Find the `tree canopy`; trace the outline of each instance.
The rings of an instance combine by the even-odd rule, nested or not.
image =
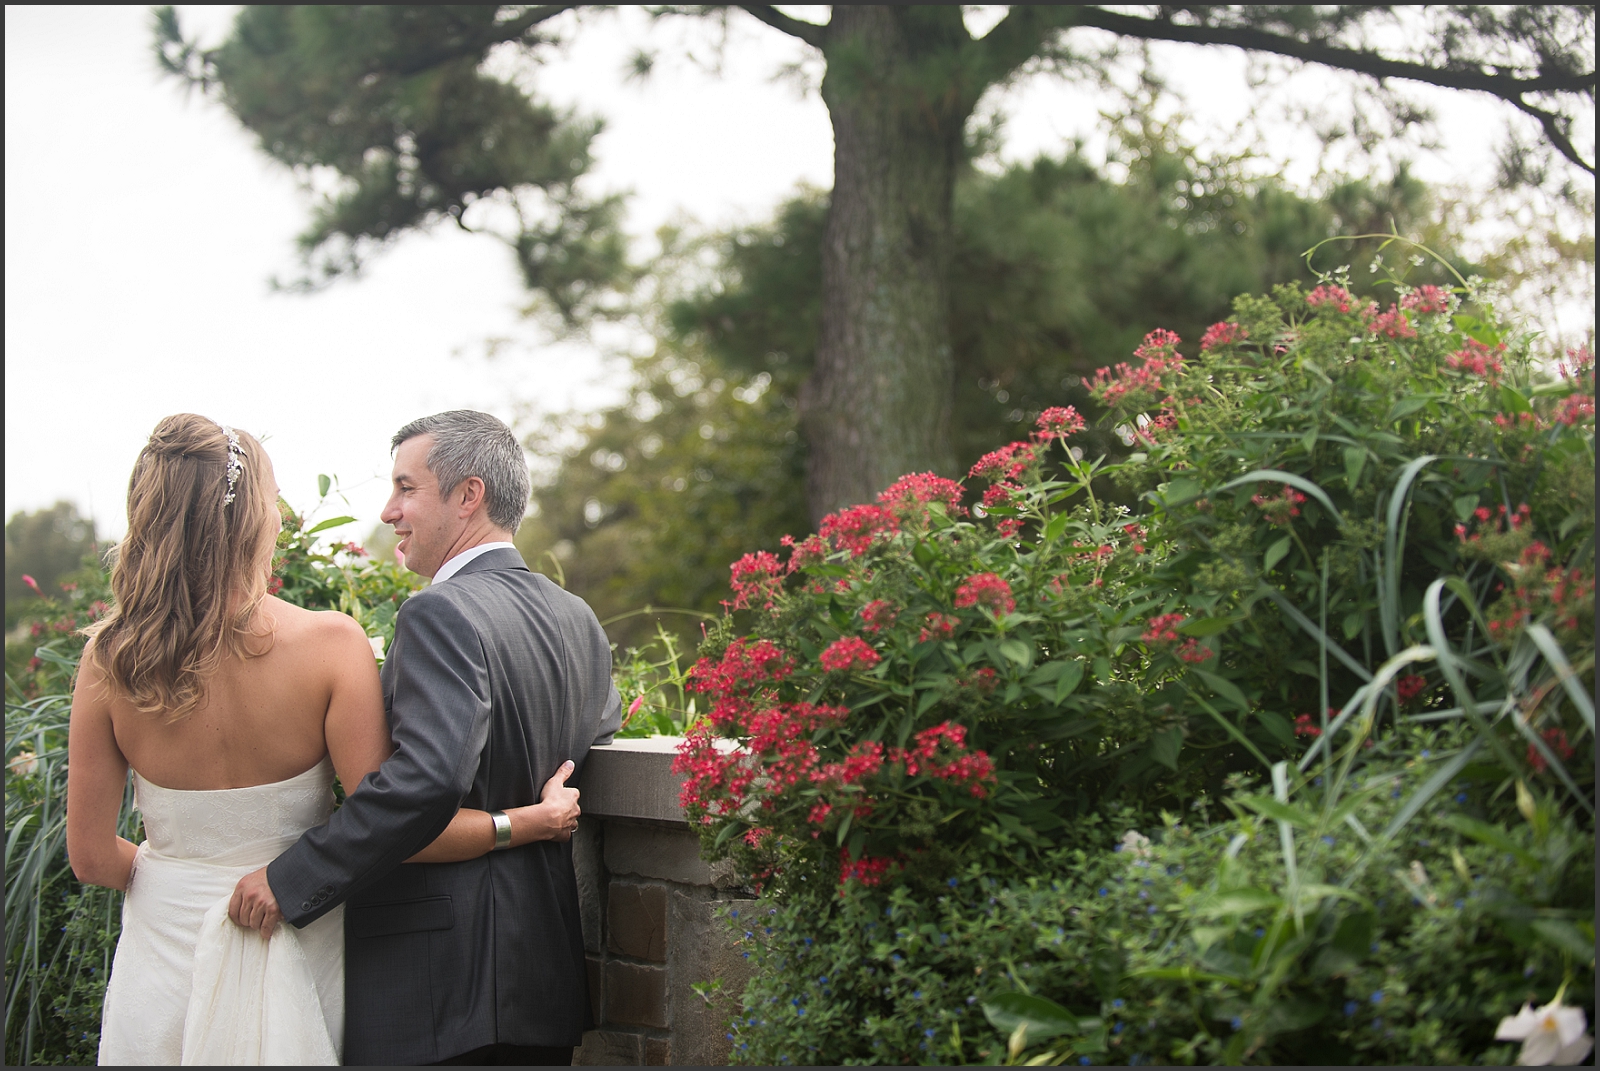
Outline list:
[[[957,368],[952,328],[956,179],[965,163],[969,122],[989,88],[1040,71],[1071,73],[1096,69],[1120,48],[1154,40],[1234,48],[1339,70],[1375,81],[1380,93],[1404,81],[1493,96],[1536,125],[1542,147],[1592,177],[1593,7],[1572,5],[1395,7],[1254,5],[1106,7],[1066,5],[1012,7],[988,33],[974,37],[959,6],[835,7],[826,23],[807,22],[768,5],[742,5],[745,14],[816,49],[827,68],[819,89],[834,128],[835,178],[823,227],[815,357],[795,399],[808,454],[808,507],[811,517],[867,497],[904,471],[954,472]],[[502,78],[486,73],[485,60],[497,47],[519,50],[530,77],[576,5],[496,7],[245,7],[224,44],[206,51],[185,40],[170,7],[157,13],[157,52],[166,69],[221,100],[273,158],[329,185],[301,239],[310,286],[358,269],[364,256],[404,233],[444,221],[496,233],[514,249],[526,285],[573,323],[617,307],[631,282],[616,200],[587,198],[578,185],[598,121],[560,113],[535,97],[532,77]],[[655,8],[660,16],[726,15],[729,7]],[[1519,150],[1508,157],[1528,175],[1534,158]]]

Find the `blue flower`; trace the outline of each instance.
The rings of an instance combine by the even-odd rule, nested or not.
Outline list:
[[[1138,898],[1143,899],[1148,899],[1148,891],[1141,889],[1138,892]]]
[[[1321,835],[1321,841],[1329,846],[1333,846],[1336,842],[1336,840],[1332,835]]]
[[[1323,783],[1323,777],[1319,775],[1313,779],[1313,785],[1320,787]]]
[[[739,914],[738,909],[730,909],[730,918],[738,918]]]
[[[966,998],[966,1002],[969,1006],[973,1004],[977,1001],[976,995],[970,995]],[[1530,970],[1531,973],[1531,967]]]
[[[804,938],[804,942],[809,948],[813,943],[813,938],[808,936]]]
[[[922,993],[919,989],[913,992],[912,997],[915,1000],[922,1000]]]
[[[1431,752],[1427,749],[1422,749],[1420,752],[1420,757],[1425,758],[1430,757]]]
[[[958,879],[953,877],[947,880],[947,885],[953,888],[958,885]]]
[[[1103,897],[1108,895],[1108,890],[1104,887],[1100,887],[1098,890],[1098,895]]]
[[[1087,1056],[1080,1056],[1078,1061],[1081,1066],[1086,1066],[1091,1064],[1091,1059]]]
[[[1147,915],[1155,915],[1158,910],[1156,906],[1152,904],[1147,909]]]
[[[1123,1007],[1125,1002],[1122,998],[1116,998],[1111,1002],[1114,1009],[1119,1009]]]
[[[1350,1017],[1355,1015],[1359,1008],[1359,1003],[1353,1000],[1347,1000],[1344,1005],[1343,1010],[1345,1017]]]
[[[1455,801],[1459,804],[1466,804],[1468,797],[1466,792],[1460,792],[1455,797]]]
[[[925,1037],[930,1038],[934,1037],[936,1032],[933,1028],[928,1028],[924,1030]]]
[[[1384,996],[1383,990],[1377,990],[1372,993],[1369,999],[1371,1003],[1375,1005],[1380,1003]]]
[[[819,984],[828,984],[828,977],[824,975],[820,976],[818,980]]]
[[[1118,1021],[1113,1024],[1112,1029],[1112,1034],[1120,1034],[1124,1028],[1124,1024],[1120,1021]]]
[[[1258,927],[1254,930],[1254,937],[1259,938],[1264,937],[1265,933],[1264,928]]]
[[[1452,905],[1458,910],[1464,909],[1464,900],[1460,899],[1456,899]]]
[[[735,1035],[730,1032],[725,1035],[727,1039],[731,1041],[735,1039]]]
[[[1242,1018],[1238,1016],[1234,1016],[1230,1021],[1230,1026],[1235,1030],[1239,1030],[1242,1026]]]

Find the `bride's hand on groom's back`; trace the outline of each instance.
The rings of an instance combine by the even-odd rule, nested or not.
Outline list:
[[[568,759],[542,787],[540,804],[518,809],[511,813],[514,824],[519,817],[530,823],[529,840],[542,840],[567,841],[575,833],[581,813],[578,789],[566,786],[566,781],[574,771],[574,764]]]

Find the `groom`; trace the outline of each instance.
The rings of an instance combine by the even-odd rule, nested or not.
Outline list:
[[[610,678],[610,647],[588,605],[527,568],[510,540],[530,497],[529,478],[521,447],[508,427],[485,413],[455,410],[411,422],[394,435],[393,492],[381,518],[394,526],[408,567],[434,581],[403,604],[381,677],[395,752],[351,794],[326,826],[311,830],[267,867],[241,881],[242,913],[263,912],[302,927],[346,900],[346,1064],[472,1063],[567,1064],[591,1019],[571,842],[540,841],[459,863],[397,865],[441,833],[459,807],[497,810],[538,802],[539,789],[570,757],[579,773],[590,745],[607,742],[620,725],[620,700]]]

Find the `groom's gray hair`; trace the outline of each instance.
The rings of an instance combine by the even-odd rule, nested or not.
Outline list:
[[[466,477],[477,476],[485,483],[488,519],[496,526],[515,533],[531,498],[531,477],[522,447],[509,427],[491,414],[469,410],[454,410],[419,418],[402,427],[391,439],[391,453],[407,440],[426,434],[435,438],[425,461],[438,482],[441,496],[451,493]]]

